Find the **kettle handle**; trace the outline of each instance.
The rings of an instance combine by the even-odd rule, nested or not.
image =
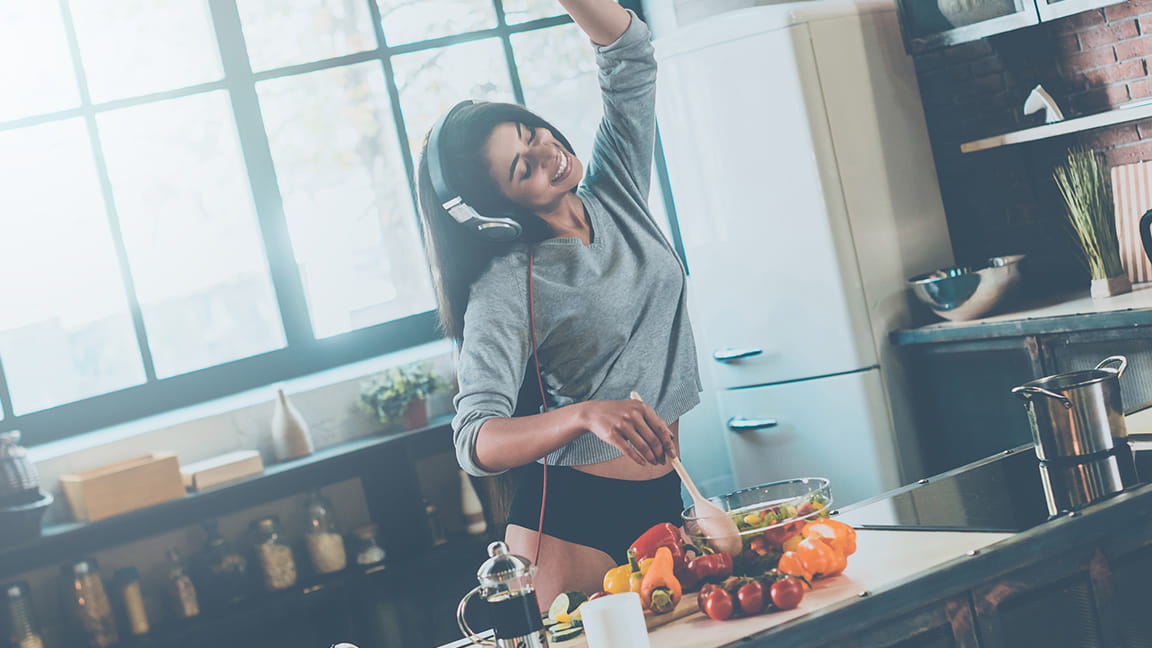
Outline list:
[[[1094,369],[1110,371],[1115,373],[1117,377],[1121,377],[1126,369],[1128,362],[1125,356],[1118,355],[1114,356],[1111,356],[1100,362]],[[1115,370],[1105,366],[1111,363],[1118,363],[1119,365]],[[1150,224],[1152,224],[1152,219],[1150,219]],[[1148,214],[1152,214],[1151,210]]]
[[[1062,403],[1066,409],[1072,409],[1072,402],[1067,398],[1057,393],[1035,386],[1027,385],[1023,385],[1012,388],[1012,393],[1027,401],[1031,395],[1042,395],[1056,400]]]
[[[465,637],[474,645],[495,648],[495,642],[489,641],[484,639],[478,635],[469,627],[465,618],[465,612],[467,605],[469,599],[481,591],[481,586],[476,586],[461,599],[457,609],[457,615],[458,627]]]
[[[1139,230],[1142,243],[1146,256],[1152,261],[1152,209],[1142,215],[1139,225]]]

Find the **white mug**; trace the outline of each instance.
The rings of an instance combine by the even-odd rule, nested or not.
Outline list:
[[[604,596],[588,602],[581,606],[581,615],[587,640],[588,648],[650,648],[647,629],[639,595],[634,592],[627,592]]]

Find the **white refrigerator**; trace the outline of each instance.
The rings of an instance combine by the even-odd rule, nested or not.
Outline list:
[[[921,476],[902,368],[886,339],[891,330],[909,325],[912,306],[905,279],[952,263],[952,253],[912,62],[903,50],[894,6],[889,2],[809,1],[731,10],[679,28],[655,40],[659,64],[658,119],[690,275],[690,291],[702,371],[709,371],[715,406],[714,428],[728,445],[736,488],[796,477],[829,477],[837,505],[858,501]]]

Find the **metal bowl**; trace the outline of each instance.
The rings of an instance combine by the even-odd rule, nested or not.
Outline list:
[[[941,269],[911,278],[908,283],[914,295],[936,314],[946,319],[957,321],[979,318],[1007,302],[1015,293],[1020,283],[1020,264],[1025,255],[1008,255],[989,259],[986,266],[977,269],[961,266]]]

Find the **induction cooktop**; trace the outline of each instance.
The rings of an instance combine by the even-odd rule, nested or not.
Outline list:
[[[1039,463],[1032,445],[1028,444],[901,488],[889,493],[841,509],[836,518],[857,528],[966,531],[1017,532],[1031,528],[1051,519]],[[1136,452],[1137,468],[1142,476],[1151,474],[1140,464],[1152,461],[1152,453]]]

